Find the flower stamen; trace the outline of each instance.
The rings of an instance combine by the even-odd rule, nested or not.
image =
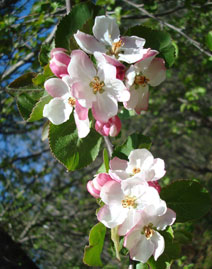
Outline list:
[[[149,226],[144,226],[143,231],[143,232],[147,239],[148,240],[153,236],[155,231],[154,230],[153,228],[152,230],[152,224],[147,225]]]
[[[132,207],[130,208],[135,208],[137,207],[137,203],[135,202],[137,198],[134,196],[130,197],[132,196],[125,196],[125,199],[122,200],[122,204],[123,208],[128,208]]]
[[[120,49],[124,44],[124,42],[120,39],[118,42],[114,42],[112,45],[112,46],[111,50],[112,54],[117,55],[119,53]]]
[[[104,88],[105,84],[103,81],[100,81],[99,77],[95,76],[97,77],[94,77],[93,81],[91,81],[89,85],[92,89],[93,87],[93,93],[96,94],[97,92],[102,93],[104,92],[103,86]]]
[[[142,170],[139,168],[135,168],[137,167],[133,168],[132,172],[133,174],[134,175],[140,172]]]
[[[146,85],[149,81],[149,79],[142,75],[136,75],[135,78],[134,83],[137,85],[146,86]]]
[[[75,106],[76,104],[76,99],[72,97],[69,97],[68,102],[71,106]]]

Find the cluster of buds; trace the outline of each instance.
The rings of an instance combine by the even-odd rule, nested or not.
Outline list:
[[[93,116],[96,121],[95,127],[97,132],[104,136],[116,136],[120,132],[121,126],[121,122],[117,115],[119,110],[118,103],[122,102],[124,107],[129,110],[135,110],[136,113],[140,114],[142,110],[147,110],[148,106],[149,92],[149,86],[158,86],[165,78],[166,72],[164,60],[160,58],[155,58],[158,52],[150,48],[144,49],[145,39],[135,36],[121,36],[115,18],[104,16],[98,16],[95,20],[93,31],[94,36],[79,31],[73,36],[80,48],[79,50],[73,50],[70,56],[64,48],[56,48],[51,51],[51,56],[50,67],[52,71],[57,78],[50,78],[44,83],[45,90],[54,98],[44,107],[43,116],[48,118],[53,124],[58,125],[63,123],[69,119],[70,115],[73,111],[79,138],[86,137],[90,130],[88,112],[90,108]],[[95,61],[95,65],[92,61],[89,55],[94,55]]]
[[[153,254],[155,261],[163,253],[165,246],[164,238],[158,231],[166,229],[167,226],[173,224],[176,218],[175,212],[168,208],[165,201],[161,199],[159,194],[160,187],[157,181],[165,175],[165,168],[164,161],[159,158],[155,159],[151,153],[146,149],[136,149],[131,152],[129,156],[129,161],[123,160],[116,157],[110,161],[110,168],[108,173],[102,173],[95,176],[95,178],[87,183],[87,188],[90,194],[96,198],[100,198],[104,204],[98,212],[97,217],[99,221],[109,228],[113,228],[118,227],[118,234],[124,237],[124,246],[129,250],[131,259],[145,263]]]

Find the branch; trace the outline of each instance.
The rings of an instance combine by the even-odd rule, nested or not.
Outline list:
[[[35,52],[32,52],[27,55],[21,60],[14,65],[12,66],[4,72],[1,79],[3,80],[4,79],[13,73],[20,67],[27,62],[33,57],[37,54],[37,51],[33,51]],[[52,40],[54,36],[56,30],[56,26],[55,26],[51,33],[50,33],[46,39],[43,43],[50,43]]]
[[[158,13],[154,15],[156,17],[160,17],[164,16],[169,15],[176,12],[177,11],[182,10],[180,9],[184,9],[187,7],[183,6],[179,6],[173,9],[171,9],[165,12]],[[150,17],[147,15],[139,15],[135,16],[131,15],[129,16],[122,16],[122,19],[145,19]]]
[[[67,14],[69,14],[71,10],[71,0],[66,0],[66,8]]]
[[[211,53],[205,50],[201,47],[200,43],[196,41],[191,38],[186,34],[179,28],[162,20],[158,18],[152,14],[150,13],[141,6],[127,0],[122,0],[126,3],[138,9],[139,10],[148,17],[153,19],[161,23],[171,29],[175,31],[181,35],[189,41],[192,45],[198,49],[203,53],[208,56],[211,57],[212,55]]]
[[[104,137],[105,142],[109,155],[110,159],[111,158],[113,153],[113,145],[110,140],[109,137],[105,136]]]

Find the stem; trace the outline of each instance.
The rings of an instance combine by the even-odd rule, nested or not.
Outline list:
[[[113,153],[113,145],[110,140],[109,137],[105,136],[104,137],[105,142],[109,155],[110,159],[111,158]]]
[[[71,10],[71,0],[66,0],[66,8],[67,14],[69,14]]]

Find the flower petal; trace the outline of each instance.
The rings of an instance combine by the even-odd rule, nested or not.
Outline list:
[[[135,50],[143,48],[143,47],[145,43],[145,39],[135,36],[122,36],[121,39],[123,42],[122,50],[127,51],[127,49],[135,49]]]
[[[153,256],[154,254],[154,259],[157,260],[160,255],[164,252],[165,246],[165,242],[163,236],[161,236],[156,230],[151,238],[151,241],[154,245],[154,251]]]
[[[125,235],[137,224],[140,219],[140,212],[133,209],[131,209],[128,211],[128,215],[124,222],[119,226],[118,230],[118,234],[121,236]]]
[[[139,261],[143,263],[146,263],[153,253],[154,251],[154,244],[150,241],[152,240],[147,240],[147,238],[143,235],[141,233],[140,238],[140,240],[138,242],[130,251],[130,255],[131,259]]]
[[[75,112],[77,113],[79,120],[87,120],[88,118],[88,109],[84,107],[81,106],[77,100],[76,99]]]
[[[167,229],[165,228],[169,225],[171,225],[175,222],[176,218],[176,213],[172,210],[168,208],[167,209],[166,213],[162,215],[155,219],[154,224],[158,229],[162,230]]]
[[[53,124],[58,125],[59,125],[67,121],[68,120],[73,109],[73,107],[67,103],[64,102],[64,100],[58,97],[53,99],[47,104],[44,106],[43,115],[43,116],[48,118]]]
[[[96,76],[96,70],[92,62],[88,56],[87,54],[80,50],[73,50],[71,54],[71,61],[69,65],[68,66],[68,72],[72,79],[74,79],[74,81],[81,81],[83,78],[83,82],[89,84],[92,79]]]
[[[138,92],[138,101],[134,109],[135,109],[136,113],[139,114],[142,112],[140,111],[146,111],[148,109],[149,97],[149,90],[148,90],[149,88],[147,84],[145,87],[139,87]]]
[[[99,16],[95,18],[95,22],[93,28],[93,33],[97,40],[101,41],[102,42],[107,45],[112,45],[112,43],[118,39],[120,34],[118,26],[116,22],[116,19],[112,17],[103,16]]]
[[[99,210],[99,211],[97,215],[97,219],[101,222],[107,227],[109,228],[113,228],[117,226],[118,225],[122,224],[127,216],[127,210],[122,209],[120,206],[116,205],[111,205],[110,207],[106,205]]]
[[[67,84],[62,80],[58,78],[50,78],[44,83],[44,87],[49,94],[53,97],[60,97],[70,92],[70,90]]]
[[[146,77],[150,80],[149,83],[152,86],[156,86],[158,85],[165,80],[166,76],[166,74],[165,61],[161,58],[154,58],[148,68],[143,72]]]
[[[74,37],[76,41],[80,48],[86,52],[87,53],[92,54],[96,51],[101,52],[106,52],[106,50],[105,45],[100,42],[94,37],[90,35],[84,33],[78,30],[76,34],[74,34]]]
[[[78,135],[79,138],[83,138],[87,136],[90,131],[90,127],[89,118],[88,118],[84,120],[80,120],[77,113],[76,112],[75,110],[74,112],[74,116],[75,122],[77,127]]]
[[[121,208],[121,202],[124,198],[124,194],[121,188],[121,187],[120,183],[112,180],[113,181],[107,181],[109,182],[105,183],[101,190],[100,196],[102,200],[105,204],[110,204],[108,205],[114,204],[118,204]]]
[[[93,103],[92,110],[93,115],[96,120],[103,122],[107,122],[111,117],[115,116],[118,112],[118,104],[116,100],[113,96],[109,95],[105,90],[105,92],[96,94],[96,102]]]

